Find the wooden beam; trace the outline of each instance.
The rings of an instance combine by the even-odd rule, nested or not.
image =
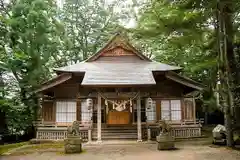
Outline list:
[[[141,126],[142,128],[141,123],[141,100],[140,93],[137,98],[137,126],[138,136],[138,140],[136,141],[141,142],[142,142],[142,130]]]

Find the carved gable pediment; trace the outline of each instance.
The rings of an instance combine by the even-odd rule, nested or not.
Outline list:
[[[118,33],[101,49],[95,54],[87,60],[88,62],[97,60],[100,57],[113,56],[111,57],[124,56],[136,56],[143,60],[151,61],[151,60],[142,54],[129,43],[123,36]]]
[[[129,51],[124,48],[120,47],[117,47],[110,50],[106,50],[108,51],[103,52],[101,56],[132,56],[136,54],[131,51]]]
[[[136,50],[131,46],[130,46],[124,38],[120,36],[117,36],[112,42],[107,45],[101,53],[100,56],[121,56],[136,55]]]

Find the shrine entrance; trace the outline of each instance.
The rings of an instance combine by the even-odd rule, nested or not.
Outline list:
[[[110,102],[107,107],[106,112],[107,121],[107,125],[111,126],[116,125],[127,125],[131,123],[132,115],[131,117],[132,109],[132,105],[130,101],[126,99],[116,99],[114,100],[107,100]]]
[[[138,95],[138,93],[134,93],[136,94],[125,96],[127,97],[120,96],[112,98],[106,98],[108,97],[103,94],[100,94],[103,101],[102,106],[104,106],[105,110],[106,121],[105,122],[107,126],[129,125],[132,124],[133,120],[133,114],[134,106],[136,109],[136,100],[135,100]]]

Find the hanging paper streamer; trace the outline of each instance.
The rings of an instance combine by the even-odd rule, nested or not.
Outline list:
[[[138,97],[139,93],[139,92],[135,94],[135,96],[131,98],[128,99],[130,100],[126,100],[120,101],[117,100],[113,101],[115,100],[110,100],[105,97],[104,95],[99,92],[98,93],[104,100],[105,98],[105,105],[108,106],[108,102],[109,102],[111,103],[113,107],[112,109],[117,109],[115,110],[121,111],[126,109],[126,104],[130,103],[130,108],[133,104],[133,101],[131,101]],[[108,109],[109,111],[109,108]]]

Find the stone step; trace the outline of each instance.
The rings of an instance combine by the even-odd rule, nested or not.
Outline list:
[[[111,133],[113,132],[103,133],[104,132],[100,133],[104,136],[104,135],[108,136],[106,135],[137,135],[137,132],[127,133]],[[93,136],[97,135],[97,132],[93,132],[92,134]]]
[[[137,128],[135,127],[108,127],[106,128],[102,128],[102,130],[137,130]],[[97,130],[97,128],[93,128],[93,130]]]
[[[135,126],[112,126],[110,127],[103,127],[101,131],[101,136],[103,140],[117,140],[121,139],[122,140],[126,139],[131,140],[129,139],[136,140],[137,138],[137,127]],[[93,128],[92,133],[92,138],[93,140],[97,140],[97,128]]]
[[[137,130],[101,130],[102,133],[132,133],[137,132]],[[97,132],[97,130],[93,130],[92,132],[95,133],[93,132]]]
[[[109,136],[104,135],[103,134],[101,138],[106,140],[107,139],[137,139],[137,135],[113,135]],[[97,136],[93,136],[92,139],[95,140],[97,139]]]

